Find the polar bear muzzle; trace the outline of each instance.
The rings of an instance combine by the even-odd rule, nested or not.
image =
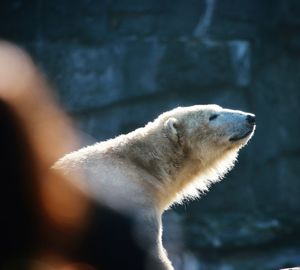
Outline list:
[[[233,135],[229,140],[232,142],[240,141],[241,140],[251,136],[251,135],[255,129],[255,115],[253,114],[247,114],[245,118],[245,119],[244,123],[242,123],[238,133]]]

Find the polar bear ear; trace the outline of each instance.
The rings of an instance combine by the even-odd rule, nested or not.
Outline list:
[[[164,127],[166,131],[167,137],[173,142],[177,144],[182,144],[182,138],[180,130],[179,123],[177,119],[172,117],[172,118],[167,119],[164,124]]]

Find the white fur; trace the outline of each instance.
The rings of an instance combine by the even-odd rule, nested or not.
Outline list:
[[[133,216],[136,221],[138,241],[142,243],[146,241],[151,247],[149,252],[161,261],[161,265],[155,266],[156,270],[173,269],[162,246],[161,236],[162,232],[161,219],[162,212],[174,203],[197,197],[202,193],[206,192],[211,184],[222,179],[227,172],[233,168],[239,149],[247,143],[253,132],[246,137],[236,141],[231,141],[232,136],[241,136],[253,128],[248,125],[246,119],[247,113],[239,111],[227,110],[215,105],[199,105],[190,107],[180,107],[161,115],[154,121],[126,135],[87,147],[67,155],[58,161],[54,167],[61,170],[66,174],[82,178],[83,186],[90,195],[102,203]],[[209,120],[211,116],[218,114],[213,120]]]

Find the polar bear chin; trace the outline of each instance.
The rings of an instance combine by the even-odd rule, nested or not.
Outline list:
[[[214,164],[209,164],[204,168],[202,168],[201,173],[195,176],[193,180],[180,192],[179,192],[174,200],[174,204],[181,204],[188,201],[199,198],[200,197],[208,192],[211,185],[218,182],[222,180],[229,171],[232,170],[237,160],[238,154],[238,149],[231,149],[225,153],[220,159],[212,163]]]

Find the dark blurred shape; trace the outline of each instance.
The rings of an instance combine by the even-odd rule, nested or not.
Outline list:
[[[0,221],[1,225],[0,236],[0,262],[4,261],[9,262],[23,259],[32,255],[32,253],[36,246],[38,227],[38,222],[36,214],[36,198],[28,195],[36,194],[33,189],[34,187],[33,182],[35,182],[37,176],[29,141],[23,129],[19,120],[13,110],[7,104],[0,100],[0,136],[1,160],[0,164],[1,178],[1,191],[0,202],[1,212]]]
[[[87,231],[82,239],[78,248],[72,255],[74,259],[86,262],[96,267],[102,269],[152,269],[150,268],[146,268],[146,263],[147,255],[145,251],[138,246],[134,239],[133,228],[134,225],[131,219],[116,212],[115,211],[95,203],[92,208],[93,214]]]
[[[62,155],[78,147],[78,139],[69,121],[59,108],[50,93],[45,81],[28,56],[22,50],[8,43],[0,42],[0,139],[1,155],[0,170],[1,174],[0,219],[0,269],[25,269],[42,270],[47,269],[80,270],[146,269],[146,263],[150,262],[146,252],[135,242],[133,231],[133,221],[130,217],[122,215],[103,206],[89,198],[80,188],[72,183],[77,179],[70,179],[49,168]]]

